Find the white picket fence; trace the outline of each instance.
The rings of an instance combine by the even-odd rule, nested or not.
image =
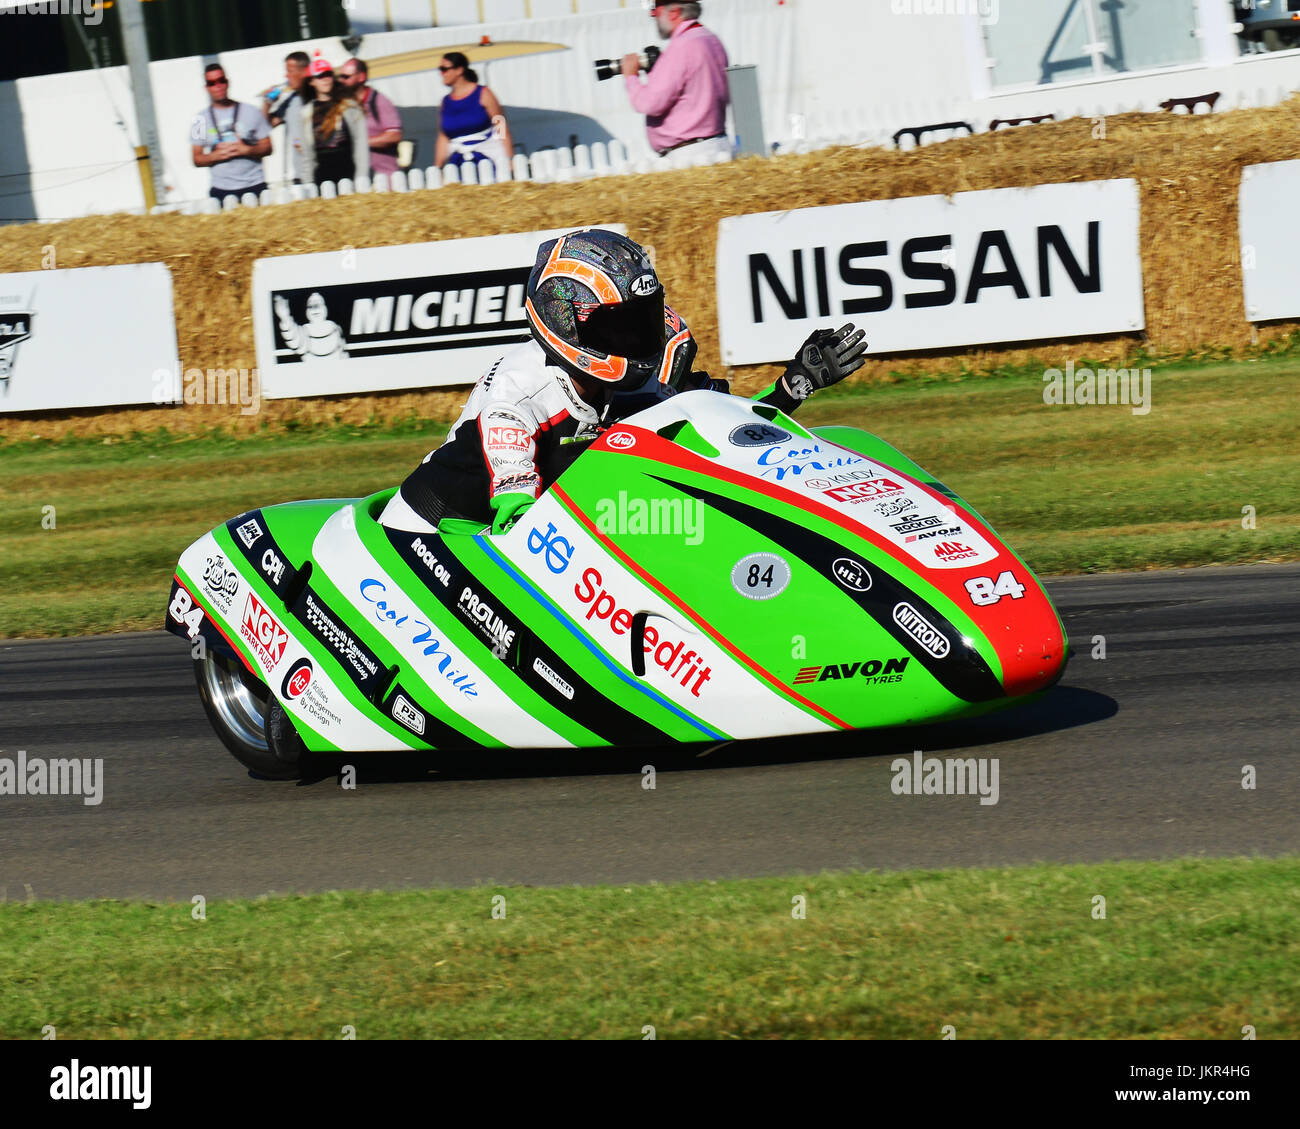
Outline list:
[[[198,214],[289,203],[312,198],[330,199],[355,194],[391,192],[403,193],[440,188],[449,184],[489,184],[507,181],[542,183],[562,183],[728,163],[733,159],[730,152],[715,152],[688,146],[664,157],[630,157],[627,146],[616,138],[607,143],[599,142],[567,148],[541,150],[529,156],[518,154],[510,161],[421,169],[333,183],[294,185],[266,189],[259,195],[248,191],[241,197],[229,196],[221,203],[211,198],[154,206],[151,214]]]

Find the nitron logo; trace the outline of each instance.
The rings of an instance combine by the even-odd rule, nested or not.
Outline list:
[[[927,652],[938,659],[948,655],[950,648],[949,640],[910,604],[902,601],[893,608],[892,619]]]

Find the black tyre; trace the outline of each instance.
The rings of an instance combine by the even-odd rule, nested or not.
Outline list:
[[[301,773],[301,744],[290,720],[262,682],[249,673],[237,659],[210,651],[194,661],[195,676],[204,710],[221,741],[238,761],[257,774],[272,779],[297,779]],[[277,738],[274,742],[268,738],[268,714],[276,727]]]

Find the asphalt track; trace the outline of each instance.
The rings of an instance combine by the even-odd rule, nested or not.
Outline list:
[[[162,632],[34,642],[0,641],[0,756],[104,758],[104,802],[92,808],[78,797],[0,796],[0,897],[52,899],[103,897],[181,900],[295,891],[508,884],[628,883],[863,868],[945,867],[1207,855],[1269,855],[1300,852],[1300,565],[1284,565],[1065,578],[1048,582],[1077,651],[1061,684],[1039,703],[971,723],[728,746],[700,758],[662,750],[628,754],[485,753],[438,766],[358,758],[359,787],[344,791],[333,774],[294,784],[253,779],[220,746],[201,709],[184,642]],[[998,758],[999,802],[982,806],[976,796],[901,796],[891,791],[891,760],[919,749],[929,755]],[[643,764],[656,765],[655,789],[642,788]],[[1257,787],[1241,787],[1245,765],[1254,765]],[[1106,658],[1092,658],[1098,635],[1105,637]]]

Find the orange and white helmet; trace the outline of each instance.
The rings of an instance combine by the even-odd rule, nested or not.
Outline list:
[[[624,236],[602,229],[576,231],[542,244],[527,287],[525,307],[532,334],[551,360],[570,373],[623,389],[636,388],[670,368],[672,359],[689,336],[689,329],[665,308],[664,290],[644,249]],[[674,321],[682,326],[669,340]]]

